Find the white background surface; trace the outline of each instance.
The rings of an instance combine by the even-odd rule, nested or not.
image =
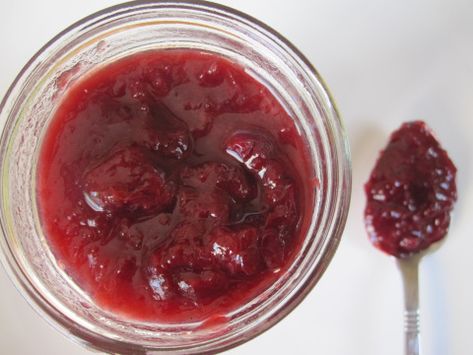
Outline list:
[[[469,0],[419,1],[317,0],[295,1],[229,1],[219,1],[242,10],[262,20],[291,40],[315,65],[331,89],[345,122],[353,154],[353,194],[351,209],[344,237],[332,263],[323,278],[306,300],[282,322],[256,339],[230,352],[234,354],[284,354],[289,353],[330,355],[334,354],[387,355],[402,354],[402,320],[401,285],[393,260],[374,249],[367,240],[362,223],[364,200],[362,188],[379,150],[385,144],[388,134],[406,120],[423,118],[430,124],[458,167],[458,182],[459,197],[448,239],[441,249],[424,260],[421,269],[422,332],[425,355],[473,354],[473,338],[471,334],[473,314],[473,236],[471,232],[473,213],[473,190],[470,184],[473,171],[473,2]],[[29,58],[48,40],[71,23],[93,12],[119,1],[0,0],[0,97]],[[89,354],[86,350],[68,341],[33,312],[0,268],[0,354],[16,355],[45,354]]]

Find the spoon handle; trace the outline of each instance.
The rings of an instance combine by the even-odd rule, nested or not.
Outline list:
[[[405,355],[419,355],[420,341],[420,325],[418,279],[418,272],[420,257],[415,256],[405,259],[397,259],[397,264],[401,274],[404,292],[404,321],[405,343]]]

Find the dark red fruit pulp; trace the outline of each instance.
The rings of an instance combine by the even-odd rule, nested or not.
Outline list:
[[[456,200],[456,168],[448,156],[425,123],[421,121],[416,121],[403,124],[398,130],[393,133],[387,146],[381,153],[368,181],[365,186],[367,201],[365,212],[365,221],[370,238],[373,244],[386,253],[399,257],[405,257],[425,249],[446,235],[450,221],[450,213]]]
[[[306,145],[291,119],[269,91],[237,65],[215,55],[193,51],[169,51],[136,54],[100,68],[77,82],[68,90],[49,127],[42,146],[38,169],[38,201],[43,226],[56,257],[75,281],[106,309],[137,319],[170,322],[196,321],[223,315],[240,306],[269,287],[289,263],[304,234],[312,208],[313,193]]]

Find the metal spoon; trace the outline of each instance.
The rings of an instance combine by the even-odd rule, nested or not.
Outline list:
[[[419,355],[420,351],[420,321],[419,298],[419,265],[422,257],[438,249],[445,238],[433,244],[425,250],[407,257],[405,258],[396,258],[396,262],[401,275],[404,292],[404,333],[405,342],[404,346],[405,350],[405,355]]]

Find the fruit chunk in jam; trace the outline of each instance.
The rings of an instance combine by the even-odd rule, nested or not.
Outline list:
[[[270,286],[289,262],[304,233],[304,224],[313,199],[313,191],[309,188],[308,157],[304,140],[299,136],[292,120],[268,90],[237,65],[215,55],[193,51],[169,50],[136,54],[105,66],[82,78],[68,90],[49,127],[42,146],[38,170],[38,202],[43,225],[54,253],[71,277],[104,308],[137,319],[169,322],[196,321],[227,312],[243,304]]]
[[[450,221],[450,213],[456,198],[456,168],[424,122],[416,121],[403,124],[398,130],[393,133],[387,146],[381,153],[368,181],[365,186],[367,201],[365,212],[365,222],[372,243],[384,252],[399,257],[404,257],[423,250],[446,235]]]
[[[149,162],[138,148],[126,148],[113,153],[84,175],[84,197],[90,207],[96,211],[100,212],[124,209],[131,213],[140,213],[144,214],[160,212],[173,202],[175,191],[175,185],[171,182],[167,182],[163,171]]]

